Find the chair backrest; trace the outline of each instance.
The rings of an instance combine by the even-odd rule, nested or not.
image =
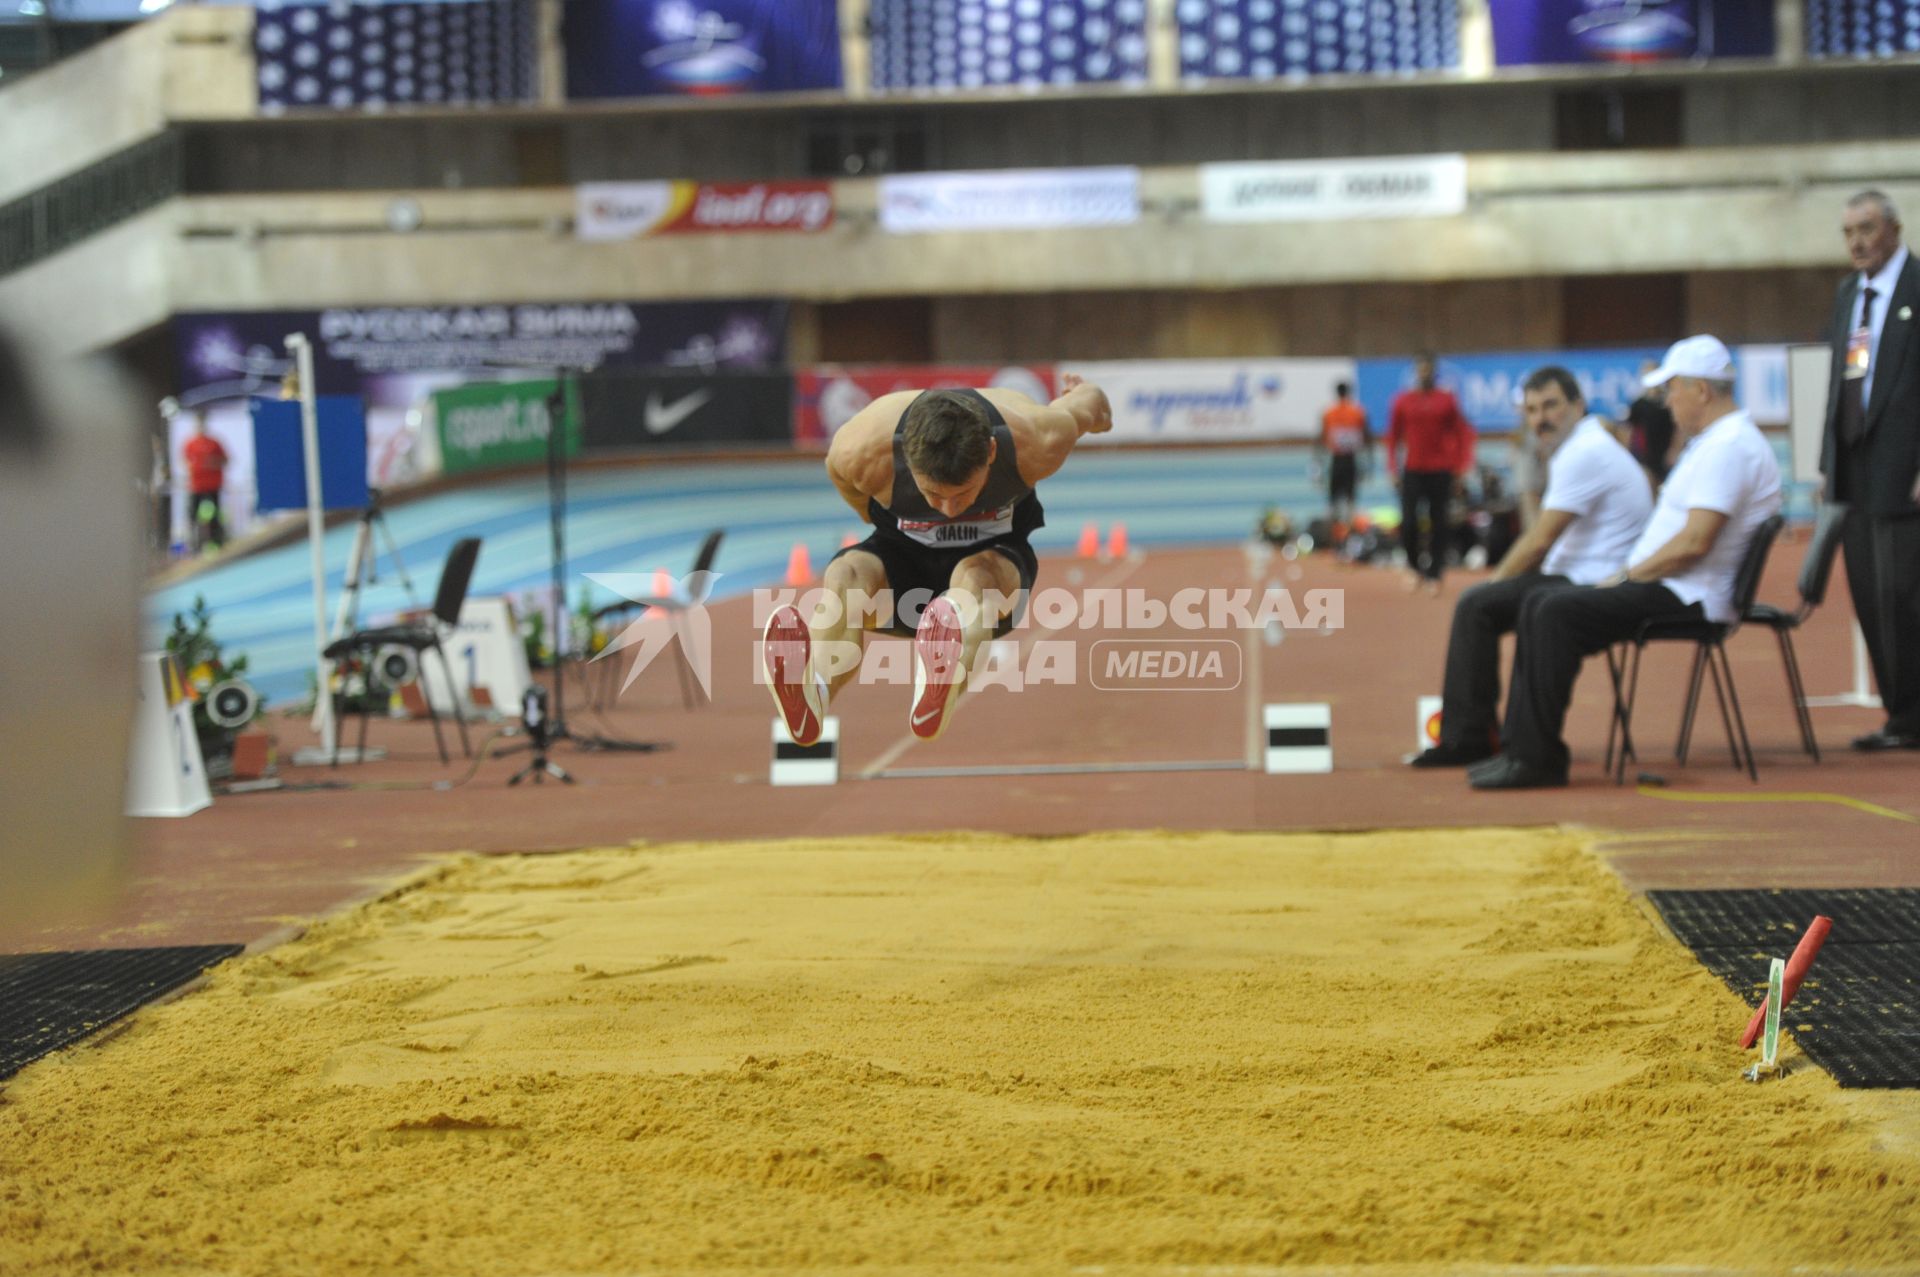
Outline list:
[[[706,535],[696,555],[690,574],[693,583],[689,590],[690,601],[696,604],[703,603],[711,587],[711,578],[698,575],[710,571],[726,534],[724,528],[715,528]]]
[[[1798,587],[1804,609],[1809,610],[1822,604],[1831,578],[1834,559],[1850,512],[1850,506],[1844,503],[1826,503],[1819,508],[1814,533],[1800,572]]]
[[[445,561],[436,592],[433,614],[443,624],[449,626],[457,625],[474,570],[482,540],[476,536],[458,540],[451,548]]]
[[[1736,617],[1744,618],[1753,606],[1771,546],[1784,524],[1784,518],[1776,513],[1763,522],[1754,532],[1742,559],[1734,584],[1733,610]]]

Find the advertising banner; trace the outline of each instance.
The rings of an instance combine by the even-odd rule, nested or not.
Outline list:
[[[1402,73],[1453,68],[1460,64],[1458,0],[1193,0],[1181,0],[1175,7],[1180,73],[1183,80],[1300,78],[1328,74]]]
[[[836,0],[568,0],[563,7],[562,37],[565,50],[567,96],[574,100],[664,95],[704,97],[841,88],[841,48]]]
[[[516,382],[482,382],[435,392],[432,398],[443,473],[454,474],[506,466],[542,464],[546,461],[551,420],[550,400],[559,387],[556,381],[548,379]],[[574,455],[580,446],[577,420],[569,412],[562,444],[564,455]]]
[[[537,97],[539,44],[535,0],[437,0],[433,2],[325,3],[266,0],[257,7],[253,39],[255,71],[261,113],[272,115],[289,109],[382,107],[391,104],[453,105],[531,101]]]
[[[1884,58],[1920,52],[1920,0],[1807,0],[1804,21],[1806,50],[1809,58]]]
[[[1200,165],[1203,216],[1210,221],[1237,222],[1455,216],[1466,209],[1466,159],[1460,154],[1371,159]]]
[[[1522,387],[1527,376],[1545,365],[1566,367],[1579,382],[1591,410],[1620,421],[1629,405],[1641,394],[1640,367],[1647,360],[1657,362],[1665,350],[1661,346],[1599,350],[1574,350],[1445,355],[1436,360],[1437,383],[1454,393],[1465,416],[1479,433],[1509,433],[1521,424]],[[1385,436],[1393,397],[1414,385],[1413,360],[1409,358],[1359,360],[1357,395],[1378,435]]]
[[[620,183],[585,183],[576,187],[576,234],[580,239],[597,241],[626,240],[642,236],[681,233],[819,232],[833,225],[835,207],[832,184],[822,181],[734,183],[695,183],[687,180]]]
[[[1356,364],[1349,359],[1271,359],[1232,361],[1136,361],[1058,364],[1059,375],[1076,374],[1106,390],[1112,406],[1115,424],[1111,433],[1087,436],[1081,444],[1242,442],[1312,438],[1318,435],[1322,411],[1334,400],[1336,383],[1355,380]]]
[[[1772,57],[1775,50],[1774,0],[1490,0],[1496,63],[1502,66],[1544,64],[1640,63],[1722,57]]]
[[[1044,7],[1036,0],[1026,0],[1010,13],[1006,4],[930,4],[925,0],[872,0],[867,12],[871,39],[871,83],[874,90],[965,89],[1015,84],[1033,86],[1105,82],[1144,83],[1148,78],[1148,0],[1048,0]]]
[[[894,234],[1129,225],[1141,218],[1139,169],[1131,167],[890,175],[881,179],[879,192],[880,220],[884,230]]]
[[[585,453],[661,447],[701,448],[727,445],[786,448],[791,442],[792,377],[773,373],[649,373],[599,372],[580,379],[581,445]]]
[[[874,400],[886,394],[909,390],[998,387],[1016,390],[1041,403],[1049,402],[1056,394],[1053,368],[1049,365],[939,365],[892,365],[884,366],[822,366],[800,370],[794,379],[793,442],[801,448],[824,448],[841,425]]]

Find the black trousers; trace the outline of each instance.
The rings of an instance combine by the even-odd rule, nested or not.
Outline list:
[[[1573,688],[1585,658],[1633,636],[1644,621],[1656,618],[1705,619],[1699,604],[1685,604],[1662,584],[1634,582],[1608,587],[1575,587],[1535,592],[1522,604],[1513,674],[1506,710],[1503,753],[1547,769],[1565,769],[1571,755],[1561,733]]]
[[[1853,605],[1866,642],[1879,693],[1887,714],[1887,731],[1898,734],[1920,735],[1920,515],[1875,519],[1856,508],[1842,535],[1842,549]],[[1849,449],[1841,464],[1850,467],[1850,493],[1869,492],[1868,457]]]
[[[1330,504],[1336,505],[1343,500],[1350,504],[1355,500],[1358,474],[1357,457],[1353,454],[1334,454],[1331,458],[1329,469],[1329,496]]]
[[[1441,580],[1450,536],[1449,500],[1455,479],[1450,471],[1408,471],[1403,472],[1401,483],[1402,517],[1401,533],[1409,568],[1435,581]],[[1424,505],[1428,521],[1424,536],[1419,515]]]
[[[1445,668],[1441,733],[1442,744],[1478,749],[1493,742],[1498,724],[1500,638],[1516,629],[1524,603],[1539,592],[1570,587],[1565,576],[1532,572],[1503,581],[1487,581],[1467,589],[1455,606]]]

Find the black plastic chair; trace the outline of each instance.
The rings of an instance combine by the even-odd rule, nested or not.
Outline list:
[[[467,595],[482,540],[472,536],[455,542],[444,563],[430,617],[419,623],[378,627],[356,631],[327,645],[322,654],[335,663],[349,656],[357,657],[365,676],[367,694],[362,697],[359,743],[363,756],[373,697],[371,693],[378,677],[376,654],[389,646],[410,649],[414,654],[416,667],[428,649],[437,655],[445,672],[465,757],[471,754],[459,687],[442,644],[441,627],[455,628]],[[431,695],[425,698],[442,762],[450,762]],[[332,764],[338,764],[338,737]]]
[[[1757,769],[1723,642],[1738,626],[1709,621],[1656,618],[1643,623],[1633,638],[1621,646],[1631,654],[1617,656],[1613,648],[1606,652],[1615,695],[1613,720],[1609,732],[1607,763],[1615,769],[1616,784],[1623,783],[1628,758],[1637,758],[1630,731],[1642,656],[1648,644],[1655,642],[1682,642],[1696,645],[1676,749],[1676,760],[1686,763],[1701,689],[1703,670],[1710,672],[1736,770],[1744,768],[1757,784]],[[1785,520],[1777,513],[1763,522],[1755,531],[1745,551],[1735,580],[1732,604],[1736,615],[1745,617],[1752,608],[1770,549]],[[1617,728],[1618,752],[1614,747]]]
[[[675,628],[677,665],[685,708],[695,708],[702,698],[701,689],[686,656],[685,617],[692,608],[704,603],[711,584],[710,578],[701,574],[710,572],[725,536],[725,529],[717,528],[709,532],[700,545],[687,578],[691,586],[683,589],[677,585],[667,594],[620,600],[597,609],[591,616],[596,627],[604,622],[622,620],[629,614],[648,608],[657,608],[666,613]],[[602,662],[605,668],[593,698],[594,708],[604,708],[616,697],[619,661],[607,660]]]
[[[1815,527],[1797,582],[1800,604],[1792,613],[1767,603],[1754,603],[1742,614],[1746,622],[1768,627],[1775,634],[1780,648],[1788,689],[1791,695],[1805,750],[1818,763],[1820,758],[1792,635],[1825,600],[1840,540],[1850,513],[1850,505],[1835,503],[1822,506],[1818,512]]]

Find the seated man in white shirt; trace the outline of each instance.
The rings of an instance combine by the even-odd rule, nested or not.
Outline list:
[[[1407,761],[1420,768],[1469,766],[1496,753],[1500,638],[1515,629],[1524,602],[1542,590],[1597,583],[1623,568],[1652,508],[1651,490],[1643,471],[1598,416],[1589,415],[1578,382],[1566,368],[1548,365],[1532,373],[1523,384],[1524,429],[1538,441],[1538,454],[1547,467],[1548,480],[1539,517],[1513,545],[1488,580],[1463,592],[1456,606],[1446,658],[1440,741]]]
[[[1717,338],[1701,335],[1676,343],[1644,383],[1663,387],[1684,449],[1661,491],[1652,517],[1629,555],[1627,568],[1595,586],[1538,593],[1522,609],[1501,753],[1469,770],[1470,782],[1480,790],[1566,785],[1570,755],[1561,734],[1574,683],[1586,657],[1634,635],[1651,618],[1733,623],[1733,584],[1754,532],[1781,507],[1781,476],[1771,447],[1733,398],[1734,369],[1729,351]]]

